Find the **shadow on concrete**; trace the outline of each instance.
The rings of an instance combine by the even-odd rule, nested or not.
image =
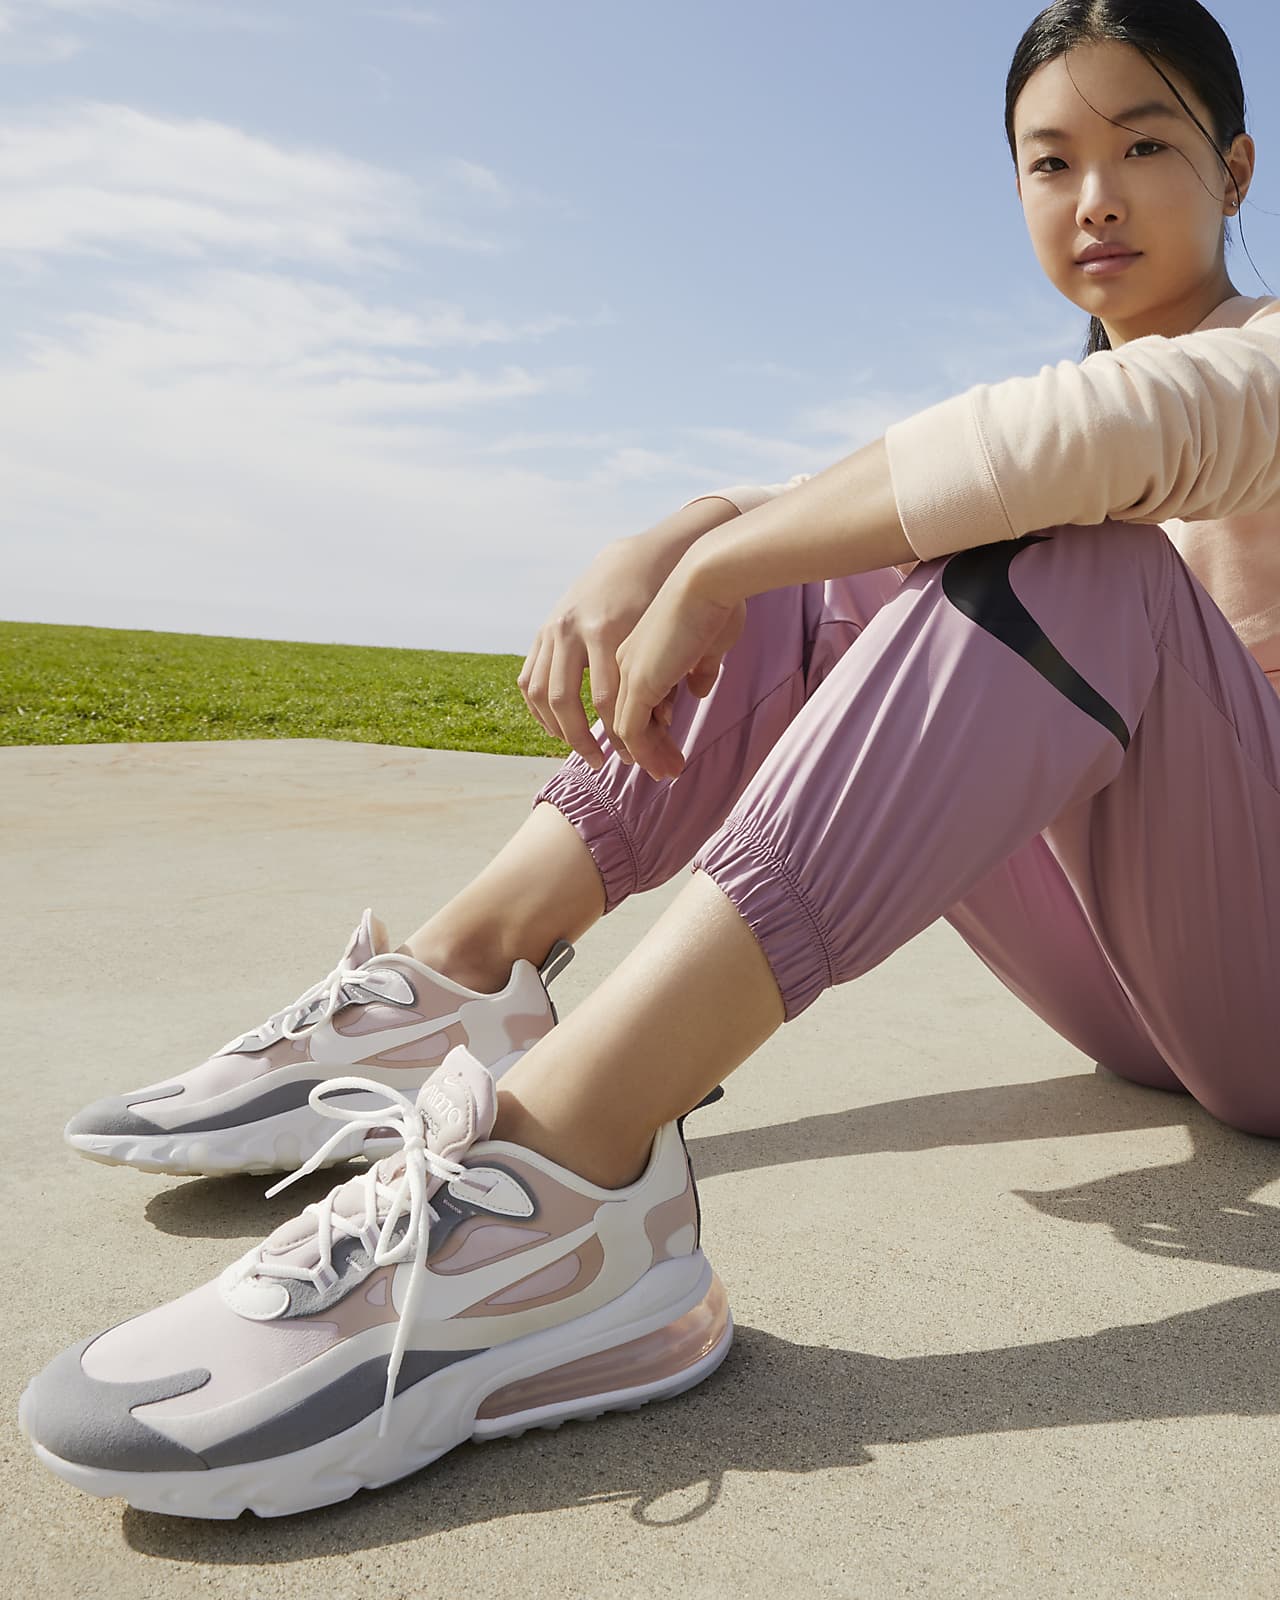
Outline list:
[[[1280,1176],[1280,1141],[1245,1134],[1216,1120],[1188,1095],[1141,1087],[1113,1077],[1086,1073],[1019,1084],[966,1089],[861,1107],[762,1128],[695,1137],[700,1119],[687,1124],[693,1168],[700,1183],[725,1173],[838,1157],[1186,1126],[1193,1143],[1192,1156],[1182,1162],[1138,1169],[1058,1191],[1012,1191],[1047,1216],[1108,1226],[1119,1241],[1145,1252],[1259,1270],[1280,1270],[1280,1208],[1253,1203],[1248,1196]],[[262,1236],[362,1167],[350,1163],[303,1177],[268,1201],[263,1196],[274,1176],[196,1179],[154,1196],[145,1208],[148,1221],[167,1234],[208,1237]],[[698,1119],[715,1115],[710,1107]]]
[[[635,1412],[479,1445],[467,1444],[397,1484],[315,1511],[264,1521],[247,1514],[232,1523],[202,1523],[126,1509],[122,1530],[131,1549],[169,1560],[227,1565],[284,1563],[432,1538],[458,1528],[589,1504],[620,1503],[640,1525],[667,1527],[715,1514],[725,1474],[732,1471],[798,1473],[868,1465],[877,1447],[1009,1431],[1226,1414],[1261,1416],[1280,1412],[1280,1365],[1272,1356],[1280,1290],[1255,1293],[1151,1323],[1114,1328],[1030,1346],[892,1359],[847,1350],[799,1345],[752,1327],[739,1328],[734,1348],[718,1372],[684,1397]],[[847,1485],[849,1515],[857,1516],[857,1483]]]
[[[1107,1075],[1105,1083],[1088,1073],[1018,1084],[990,1086],[889,1101],[739,1132],[698,1135],[715,1115],[714,1108],[698,1112],[685,1126],[696,1175],[700,1182],[721,1174],[833,1157],[1130,1130],[1184,1124],[1196,1104],[1186,1095],[1142,1088]],[[282,1174],[195,1179],[155,1195],[146,1206],[145,1216],[159,1230],[176,1236],[241,1237],[260,1228],[264,1234],[362,1168],[363,1162],[351,1162],[308,1175],[268,1201],[263,1195]]]
[[[1228,1414],[1258,1417],[1280,1413],[1280,1364],[1273,1358],[1279,1289],[1257,1292],[1156,1321],[1023,1346],[893,1359],[848,1350],[796,1344],[756,1328],[740,1327],[726,1363],[700,1387],[668,1404],[481,1445],[465,1444],[403,1481],[328,1508],[284,1518],[206,1524],[126,1509],[122,1531],[135,1551],[182,1562],[238,1565],[281,1563],[419,1540],[501,1518],[600,1503],[622,1503],[639,1525],[668,1527],[716,1513],[726,1472],[801,1473],[869,1464],[877,1447],[1000,1432]],[[1280,1209],[1251,1202],[1247,1196],[1280,1176],[1280,1142],[1239,1133],[1205,1113],[1191,1098],[1086,1075],[929,1096],[690,1141],[699,1176],[840,1155],[1187,1125],[1195,1148],[1186,1161],[1127,1172],[1057,1191],[1013,1191],[1046,1215],[1105,1225],[1124,1243],[1149,1253],[1280,1272]],[[260,1192],[271,1180],[198,1180],[154,1199],[148,1215],[170,1232],[219,1232],[220,1219],[243,1231],[248,1212],[271,1225],[326,1192],[342,1168],[312,1175],[264,1204]]]
[[[690,1120],[690,1149],[699,1181],[724,1173],[822,1158],[998,1144],[1006,1142],[1132,1131],[1188,1124],[1201,1109],[1189,1095],[1138,1086],[1107,1074],[1079,1073],[1058,1078],[954,1090],[852,1108],[759,1129],[695,1137],[703,1123]]]

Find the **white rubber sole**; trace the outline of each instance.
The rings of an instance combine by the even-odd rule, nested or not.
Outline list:
[[[181,1176],[253,1175],[296,1170],[336,1132],[339,1123],[306,1104],[289,1111],[223,1129],[140,1136],[81,1134],[63,1136],[69,1146],[88,1159],[110,1165],[125,1165],[147,1173]],[[371,1161],[399,1151],[403,1143],[398,1134],[376,1139],[369,1131],[353,1127],[321,1167],[326,1169],[365,1154]],[[389,1080],[412,1100],[430,1071],[413,1078]],[[488,1068],[496,1079],[525,1052],[517,1050]],[[356,1065],[350,1073],[360,1076],[381,1076],[373,1069]],[[359,1095],[342,1096],[344,1103],[359,1104]],[[269,1078],[254,1086],[256,1092],[272,1084]]]
[[[303,1164],[337,1129],[334,1121],[306,1106],[238,1127],[200,1132],[146,1136],[66,1135],[66,1142],[85,1158],[105,1164],[132,1167],[143,1172],[179,1176],[214,1176],[292,1171]],[[366,1130],[352,1128],[349,1136],[338,1143],[323,1167],[337,1165],[365,1153],[373,1159],[401,1147],[399,1136],[375,1140]]]
[[[724,1290],[701,1250],[656,1264],[617,1300],[575,1320],[490,1349],[421,1380],[394,1398],[388,1435],[379,1439],[380,1408],[344,1432],[302,1450],[260,1461],[202,1471],[145,1473],[100,1469],[65,1461],[31,1439],[36,1455],[56,1475],[77,1488],[99,1496],[121,1497],[138,1510],[202,1519],[233,1519],[247,1509],[262,1517],[284,1516],[340,1502],[362,1490],[382,1487],[425,1467],[464,1441],[516,1436],[534,1428],[556,1428],[566,1421],[631,1409],[682,1393],[711,1375],[729,1353],[734,1325],[725,1303],[723,1330],[713,1348],[679,1370],[657,1379],[483,1420],[476,1418],[487,1397],[515,1382],[663,1330]]]

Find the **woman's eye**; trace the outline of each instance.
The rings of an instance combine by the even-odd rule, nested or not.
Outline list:
[[[1147,148],[1156,153],[1166,148],[1157,141],[1145,140],[1136,143],[1131,149]],[[1047,156],[1032,164],[1030,171],[1035,172],[1039,171],[1046,161],[1060,161],[1059,157]],[[1066,163],[1061,163],[1064,167]]]

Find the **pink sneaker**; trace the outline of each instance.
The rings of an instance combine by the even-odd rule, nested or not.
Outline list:
[[[307,1161],[331,1135],[325,1119],[308,1100],[317,1084],[353,1071],[412,1097],[452,1047],[462,1044],[497,1077],[558,1021],[546,987],[574,955],[572,944],[558,940],[541,968],[517,959],[505,989],[490,995],[468,989],[406,955],[389,950],[385,926],[366,908],[335,969],[292,1004],[183,1074],[92,1103],[67,1122],[63,1136],[74,1149],[90,1159],[178,1176],[287,1171]],[[375,1128],[354,1127],[333,1148],[327,1165],[398,1147],[398,1141]],[[336,1097],[342,1105],[357,1109],[372,1102],[366,1092],[349,1090]]]
[[[700,1211],[680,1118],[657,1131],[644,1174],[627,1188],[603,1189],[523,1146],[489,1139],[495,1115],[494,1077],[464,1046],[456,1046],[412,1101],[368,1079],[334,1079],[334,1087],[361,1086],[374,1104],[346,1110],[317,1089],[312,1105],[360,1130],[394,1123],[401,1149],[311,1204],[201,1288],[69,1347],[28,1384],[19,1407],[19,1423],[42,1461],[61,1478],[93,1494],[122,1497],[140,1509],[203,1518],[282,1515],[331,1504],[412,1473],[467,1439],[483,1440],[640,1405],[685,1391],[711,1374],[729,1351],[733,1325],[723,1288],[700,1247]],[[323,1144],[295,1177],[324,1163],[331,1149]]]

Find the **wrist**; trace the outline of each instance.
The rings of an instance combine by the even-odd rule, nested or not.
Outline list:
[[[739,515],[738,508],[724,497],[707,496],[681,508],[647,530],[632,537],[672,567],[708,533]]]
[[[680,583],[686,591],[708,601],[728,607],[732,607],[748,596],[739,592],[730,569],[722,556],[723,540],[713,535],[700,540],[686,551],[673,568],[671,581]]]

